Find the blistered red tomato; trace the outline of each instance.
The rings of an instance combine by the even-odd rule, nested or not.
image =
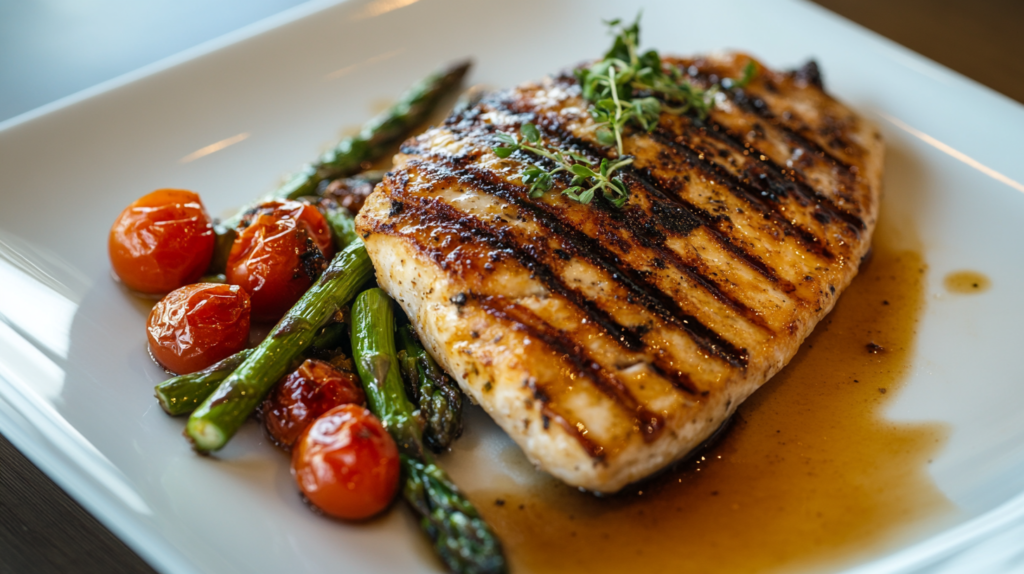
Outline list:
[[[214,234],[211,221],[198,195],[190,191],[177,189],[160,189],[140,198],[127,207],[118,217],[111,229],[108,242],[108,251],[114,271],[124,284],[130,288],[145,293],[165,293],[199,279],[210,264],[214,248]]]
[[[178,374],[195,372],[211,365],[245,348],[248,342],[250,322],[250,297],[238,286],[208,283],[198,283],[185,286],[171,292],[155,305],[148,318],[147,329],[150,350],[154,359],[167,369]]]
[[[292,450],[292,472],[300,489],[309,501],[328,515],[345,519],[356,520],[368,518],[384,510],[394,497],[398,487],[400,469],[398,449],[394,441],[377,418],[365,408],[355,405],[342,405],[327,412],[310,425]]]
[[[266,202],[247,213],[229,254],[226,273],[228,283],[240,286],[248,292],[252,300],[253,318],[258,321],[270,322],[279,319],[305,292],[319,276],[334,253],[330,229],[325,219],[317,209],[301,202],[288,200]]]
[[[365,395],[355,374],[343,371],[324,361],[313,359],[306,359],[297,370],[289,374],[277,384],[262,404],[260,409],[265,429],[274,442],[283,448],[290,449],[301,434],[314,420],[332,408],[344,404],[364,405]]]

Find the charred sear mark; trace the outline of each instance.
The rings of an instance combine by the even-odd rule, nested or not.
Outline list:
[[[753,97],[741,90],[731,92],[733,102],[744,111],[758,116],[780,131],[793,143],[816,154],[850,174],[852,166],[845,161],[837,157],[822,146],[802,134],[774,115],[765,101],[757,97]]]
[[[651,206],[652,214],[657,222],[663,227],[673,232],[686,236],[694,229],[700,226],[701,222],[690,210],[686,209],[679,205],[670,202],[652,201]]]
[[[599,326],[614,340],[628,350],[635,351],[645,348],[640,335],[633,329],[620,324],[594,302],[589,300],[577,290],[565,284],[551,268],[542,261],[543,254],[537,245],[519,243],[507,226],[492,226],[439,200],[429,200],[410,195],[405,198],[407,202],[417,202],[417,216],[431,223],[454,224],[469,230],[474,241],[509,254],[550,290],[567,300],[587,316],[588,320]],[[454,177],[451,173],[439,177]],[[424,170],[428,166],[419,166]]]
[[[550,421],[554,420],[558,424],[571,436],[573,436],[589,456],[596,461],[603,461],[606,455],[604,447],[587,437],[581,429],[582,424],[578,426],[570,423],[566,418],[556,411],[549,404],[543,404],[541,412],[543,427],[547,431],[550,427]]]
[[[857,235],[865,229],[865,224],[861,218],[837,206],[833,201],[821,194],[807,183],[805,179],[795,169],[788,172],[768,156],[756,148],[750,147],[752,153],[747,165],[757,165],[756,178],[751,178],[751,181],[768,179],[771,184],[796,193],[805,202],[809,202],[815,206],[815,218],[836,219],[845,222]],[[742,153],[746,147],[739,137],[723,125],[710,121],[708,125],[713,129],[705,129],[701,132],[713,137]],[[765,157],[756,161],[753,158],[754,154]]]
[[[736,367],[745,368],[749,357],[747,351],[736,347],[698,319],[680,308],[677,301],[658,287],[647,280],[644,273],[629,266],[603,245],[560,217],[556,209],[528,198],[523,189],[500,180],[492,173],[480,169],[468,162],[453,164],[449,157],[434,155],[433,159],[439,163],[447,163],[452,175],[456,175],[463,184],[513,204],[539,224],[564,241],[566,250],[605,270],[609,275],[630,292],[629,302],[640,304],[657,315],[666,323],[682,329],[704,350]],[[572,143],[577,149],[595,157],[596,151],[576,139]],[[509,112],[518,113],[506,98],[500,102]],[[543,127],[546,122],[537,120]]]
[[[391,200],[388,216],[393,217],[401,213],[404,209],[404,205],[402,202],[395,200]]]
[[[824,91],[823,79],[818,65],[816,61],[811,59],[799,68],[792,72],[794,78],[799,81],[818,88]]]
[[[495,226],[460,211],[437,199],[430,200],[407,193],[405,201],[414,206],[408,217],[416,217],[417,227],[421,229],[425,226],[433,228],[458,227],[467,231],[475,245],[482,245],[492,253],[500,252],[519,263],[552,292],[562,297],[586,316],[589,322],[599,327],[626,351],[642,351],[647,348],[641,338],[650,330],[649,324],[626,327],[620,324],[599,306],[581,293],[565,284],[549,266],[543,262],[544,253],[533,244],[520,242],[506,226]],[[652,364],[663,377],[677,389],[690,393],[699,392],[687,375],[670,366],[660,357],[655,357]],[[417,241],[419,248],[444,267],[447,255],[440,253],[428,238],[419,237]],[[378,228],[378,232],[386,233],[403,226],[391,222]],[[451,172],[435,173],[431,175],[436,181],[455,178]],[[452,302],[458,305],[464,304],[467,294],[461,293],[453,297]],[[416,166],[425,172],[437,167],[420,163]],[[465,267],[471,267],[468,262],[463,261]],[[558,258],[572,257],[567,254]]]
[[[778,285],[785,292],[792,295],[796,288],[787,281],[778,277],[777,273],[759,258],[741,248],[712,223],[718,219],[702,209],[679,197],[675,190],[668,191],[647,168],[636,168],[632,166],[626,170],[630,180],[642,187],[642,191],[650,196],[651,218],[638,226],[629,228],[635,236],[656,237],[658,227],[685,237],[698,227],[704,227],[714,240],[724,249],[761,275]],[[599,150],[568,133],[562,125],[556,122],[540,120],[539,124],[547,131],[553,133],[570,148],[591,158],[601,159],[605,157]],[[636,185],[631,185],[631,193],[637,192]],[[636,213],[632,208],[626,213]]]
[[[594,217],[611,219],[615,228],[627,231],[637,243],[654,252],[656,257],[652,262],[656,268],[664,269],[666,261],[672,262],[673,267],[714,298],[723,303],[754,325],[771,332],[761,317],[746,305],[727,294],[717,282],[704,275],[693,265],[685,261],[665,244],[667,238],[663,230],[685,237],[695,229],[703,225],[702,219],[691,209],[672,201],[663,201],[659,198],[649,198],[650,216],[637,206],[611,210],[595,210]],[[585,142],[559,130],[556,136],[575,150],[595,159],[604,159],[600,152]],[[631,193],[651,192],[639,178],[630,176],[627,170],[624,177],[631,189]],[[629,242],[624,242],[623,251],[629,251]],[[546,129],[551,126],[551,122],[540,122]],[[618,234],[606,239],[619,240]],[[684,383],[676,385],[688,388]],[[561,254],[560,248],[556,253]]]
[[[294,270],[293,279],[299,279],[305,276],[310,282],[314,282],[318,279],[325,269],[328,263],[322,252],[314,241],[305,230],[301,228],[295,231],[300,235],[300,240],[304,246],[304,250],[299,255],[299,264],[298,268]]]
[[[477,189],[514,205],[563,241],[566,250],[602,269],[621,286],[628,291],[634,302],[656,315],[664,322],[686,332],[696,344],[710,355],[721,359],[738,368],[745,368],[748,361],[748,351],[736,347],[716,332],[682,309],[672,297],[648,281],[644,274],[628,266],[598,241],[588,236],[561,219],[550,205],[527,198],[526,188],[499,181],[495,175],[472,166],[465,166],[459,172],[459,179],[463,184]]]
[[[673,203],[691,214],[698,219],[714,240],[725,250],[729,252],[759,274],[776,284],[785,292],[793,297],[796,290],[795,286],[785,279],[778,276],[775,270],[754,254],[748,252],[737,244],[726,232],[720,229],[715,225],[716,217],[685,200],[679,197],[677,191],[654,175],[648,168],[640,168],[631,172],[652,197],[654,202]]]
[[[600,390],[633,416],[635,423],[647,443],[659,437],[665,422],[660,416],[651,412],[641,405],[625,385],[599,365],[590,355],[587,349],[566,332],[553,328],[530,310],[502,297],[489,296],[476,298],[475,302],[489,314],[497,319],[514,324],[531,338],[542,342],[549,348],[572,365],[575,371],[588,379]],[[550,399],[545,392],[534,387],[534,397],[549,405]]]
[[[659,143],[678,152],[692,166],[705,172],[706,176],[718,182],[733,195],[746,202],[767,218],[785,234],[794,237],[809,251],[827,260],[833,260],[834,256],[821,240],[808,230],[787,220],[777,209],[777,202],[770,193],[763,193],[748,182],[740,180],[718,164],[706,154],[694,149],[684,136],[659,128],[649,135]]]

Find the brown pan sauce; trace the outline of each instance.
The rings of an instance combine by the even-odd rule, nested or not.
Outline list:
[[[966,270],[949,273],[944,279],[944,286],[948,292],[959,294],[976,294],[985,292],[990,288],[991,282],[989,278],[983,274],[973,271]]]
[[[691,461],[614,496],[599,498],[548,479],[530,488],[498,487],[470,492],[470,496],[501,537],[515,572],[657,572],[726,573],[787,571],[837,566],[894,546],[926,518],[940,517],[953,507],[928,478],[926,467],[945,441],[945,428],[937,424],[893,422],[884,415],[909,373],[917,325],[924,303],[925,264],[919,252],[899,249],[882,228],[876,235],[873,254],[832,312],[817,328],[788,366],[743,404],[719,442]],[[516,448],[507,453],[528,464]]]

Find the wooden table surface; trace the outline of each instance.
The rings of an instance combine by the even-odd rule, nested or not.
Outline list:
[[[1024,104],[1024,35],[1020,31],[1024,25],[1024,0],[816,0],[823,6]],[[85,574],[152,573],[152,569],[35,467],[0,435],[0,574]],[[122,70],[92,80],[98,82],[128,70]],[[277,10],[296,3],[282,0]],[[184,29],[192,24],[184,18],[178,24]],[[4,4],[0,1],[0,15],[4,14]],[[252,21],[262,16],[253,11]]]

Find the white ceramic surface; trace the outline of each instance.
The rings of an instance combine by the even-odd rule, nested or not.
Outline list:
[[[130,200],[157,187],[183,187],[200,191],[212,213],[220,213],[273,188],[280,178],[337,138],[340,127],[357,125],[385,99],[442,63],[469,55],[477,62],[470,82],[505,87],[597,54],[608,44],[599,18],[633,15],[638,7],[611,1],[375,0],[308,5],[84,94],[0,124],[0,431],[155,567],[163,572],[415,572],[436,569],[407,514],[399,511],[367,526],[352,527],[315,517],[299,503],[283,457],[266,444],[255,425],[248,425],[217,461],[194,456],[180,435],[182,421],[163,415],[150,390],[163,376],[146,355],[142,328],[147,308],[111,281],[105,246],[111,220]],[[863,572],[1020,572],[1024,531],[1024,430],[1020,320],[1024,314],[1024,164],[1020,160],[1024,107],[810,4],[799,2],[685,2],[645,1],[644,43],[675,54],[739,47],[780,68],[817,57],[831,92],[880,123],[888,142],[887,205],[920,230],[928,272],[929,299],[920,332],[913,377],[888,414],[895,419],[945,422],[951,438],[930,469],[937,486],[962,509],[954,524],[929,538],[858,567]],[[508,441],[481,417],[473,416],[472,438],[446,461],[463,481],[481,482],[502,469],[497,453]],[[987,273],[994,285],[984,296],[956,297],[943,293],[940,280],[948,271],[966,268]]]

